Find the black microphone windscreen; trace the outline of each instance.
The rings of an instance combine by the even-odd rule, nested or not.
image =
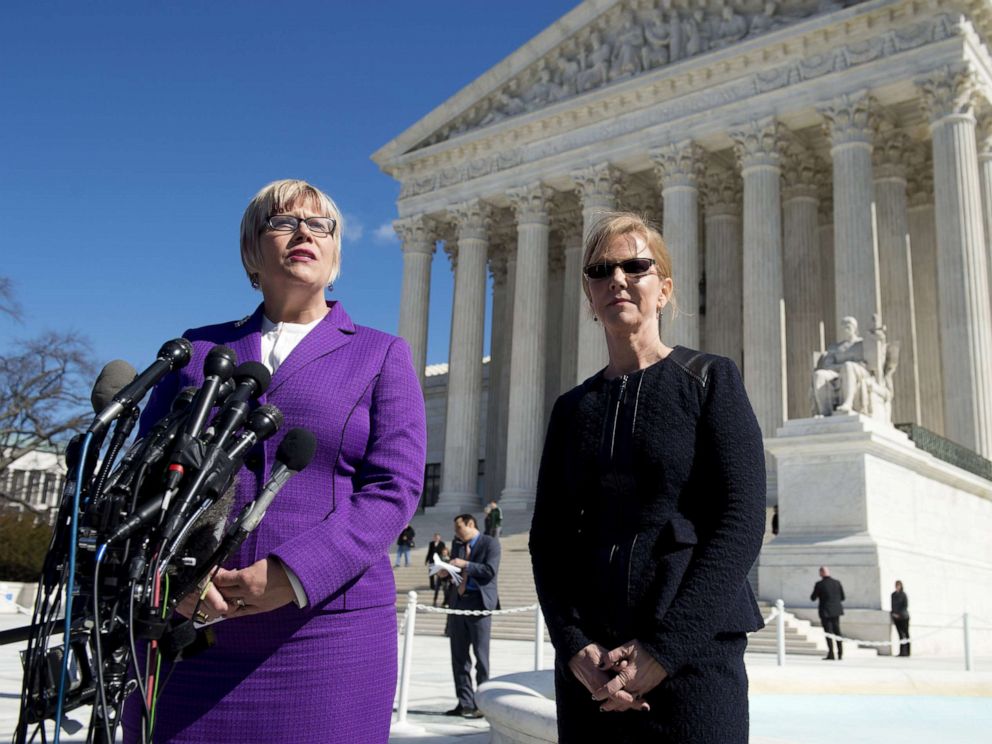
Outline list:
[[[300,428],[294,428],[288,432],[281,442],[277,450],[276,459],[287,466],[291,470],[298,472],[304,469],[314,457],[317,444],[316,438],[313,433],[306,429]]]
[[[102,369],[94,385],[91,395],[91,401],[95,413],[100,413],[111,404],[114,396],[121,390],[134,380],[137,375],[135,368],[127,362],[122,360],[113,360]]]
[[[189,406],[199,389],[193,386],[183,388],[174,400],[171,407],[171,411],[180,411]]]
[[[170,340],[163,344],[158,353],[157,358],[167,360],[171,363],[171,369],[176,370],[185,366],[190,360],[192,356],[192,345],[186,338],[180,337]]]
[[[266,391],[271,381],[271,374],[267,368],[261,363],[254,361],[246,361],[238,366],[234,373],[234,379],[240,382],[242,379],[249,378],[255,381],[257,388],[254,397],[258,397]]]
[[[214,376],[218,377],[222,381],[229,379],[234,372],[237,364],[237,356],[235,352],[228,347],[221,345],[215,345],[208,353],[204,362],[204,373],[205,377]]]

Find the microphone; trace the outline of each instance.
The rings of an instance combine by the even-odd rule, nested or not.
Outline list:
[[[233,377],[237,383],[235,390],[228,397],[222,409],[213,420],[207,432],[208,443],[222,448],[228,438],[246,419],[250,409],[248,401],[262,395],[267,389],[271,381],[271,374],[267,368],[259,362],[250,361],[242,363],[235,371]]]
[[[137,373],[133,366],[126,361],[117,359],[110,362],[103,367],[94,384],[90,399],[93,407],[94,413],[99,414],[113,402],[113,397],[136,378]]]
[[[271,404],[266,404],[254,410],[249,416],[246,424],[244,433],[235,440],[234,445],[225,451],[229,458],[234,461],[240,460],[255,444],[272,436],[283,425],[284,417],[277,407]]]
[[[143,398],[147,392],[169,372],[184,366],[189,362],[192,352],[192,346],[189,341],[183,338],[178,338],[165,343],[159,351],[156,361],[113,396],[111,402],[95,418],[88,431],[95,434],[102,431],[125,410],[133,406]]]
[[[217,397],[219,389],[224,382],[231,378],[235,370],[237,359],[235,352],[226,346],[216,345],[208,353],[204,362],[204,382],[191,407],[191,412],[184,431],[185,437],[194,438],[198,436]]]
[[[279,446],[276,455],[277,464],[257,497],[245,506],[225,535],[223,541],[208,560],[198,564],[201,568],[197,575],[175,593],[175,601],[179,600],[208,575],[214,566],[220,565],[238,549],[245,539],[259,524],[275,497],[293,475],[306,468],[313,459],[317,444],[315,436],[308,430],[295,427],[286,434]]]

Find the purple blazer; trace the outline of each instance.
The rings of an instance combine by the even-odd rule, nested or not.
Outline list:
[[[275,499],[261,523],[226,566],[243,568],[270,554],[279,557],[300,579],[310,603],[304,609],[289,604],[272,612],[225,621],[215,625],[216,645],[200,656],[178,663],[160,704],[154,741],[244,741],[246,720],[252,721],[250,739],[270,741],[386,741],[396,677],[395,585],[388,550],[414,513],[422,490],[426,439],[424,400],[407,345],[402,339],[354,324],[338,302],[330,302],[330,312],[303,339],[278,368],[259,403],[275,404],[286,417],[282,430],[263,444],[264,457],[248,457],[237,478],[233,514],[253,498],[269,475],[282,434],[296,426],[308,428],[317,436],[317,453],[308,468],[293,477]],[[160,417],[182,387],[202,384],[204,357],[216,343],[232,347],[240,362],[260,359],[262,306],[244,320],[189,330],[183,335],[193,343],[193,356],[187,367],[166,377],[155,390],[142,419],[145,428]],[[362,665],[355,666],[355,652],[363,655]],[[257,720],[251,710],[266,710]],[[370,660],[378,671],[368,675]],[[354,706],[356,695],[366,703]],[[133,723],[127,739],[134,740]]]

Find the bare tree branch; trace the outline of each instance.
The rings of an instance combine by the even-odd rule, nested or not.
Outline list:
[[[0,314],[5,314],[17,321],[22,321],[22,309],[14,294],[12,281],[7,277],[0,276]]]
[[[30,452],[43,448],[58,453],[64,448],[72,433],[82,429],[91,417],[88,395],[95,371],[88,342],[75,334],[50,332],[34,339],[17,343],[14,351],[0,354],[0,475],[5,474],[14,462]],[[37,511],[27,500],[28,494],[8,493],[0,495],[4,499]]]

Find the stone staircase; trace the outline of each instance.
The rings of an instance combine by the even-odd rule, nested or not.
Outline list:
[[[537,602],[528,549],[528,533],[522,531],[501,537],[502,555],[499,577],[500,604],[503,610],[532,605]],[[415,590],[418,594],[418,604],[431,606],[434,592],[429,588],[427,570],[425,564],[426,546],[434,529],[421,523],[422,517],[414,521],[418,547],[411,552],[411,566],[394,569],[397,587],[397,609],[400,623],[406,610],[408,591]],[[786,612],[786,652],[790,655],[823,655],[826,651],[826,644],[820,629]],[[533,641],[535,630],[535,615],[533,611],[494,616],[492,638]],[[771,621],[764,629],[749,636],[748,653],[777,653],[775,622]],[[419,611],[417,615],[415,633],[423,635],[443,635],[447,615]],[[768,618],[774,607],[766,602],[758,602],[762,616]],[[549,641],[546,629],[544,638]],[[441,532],[444,537],[449,530]]]

